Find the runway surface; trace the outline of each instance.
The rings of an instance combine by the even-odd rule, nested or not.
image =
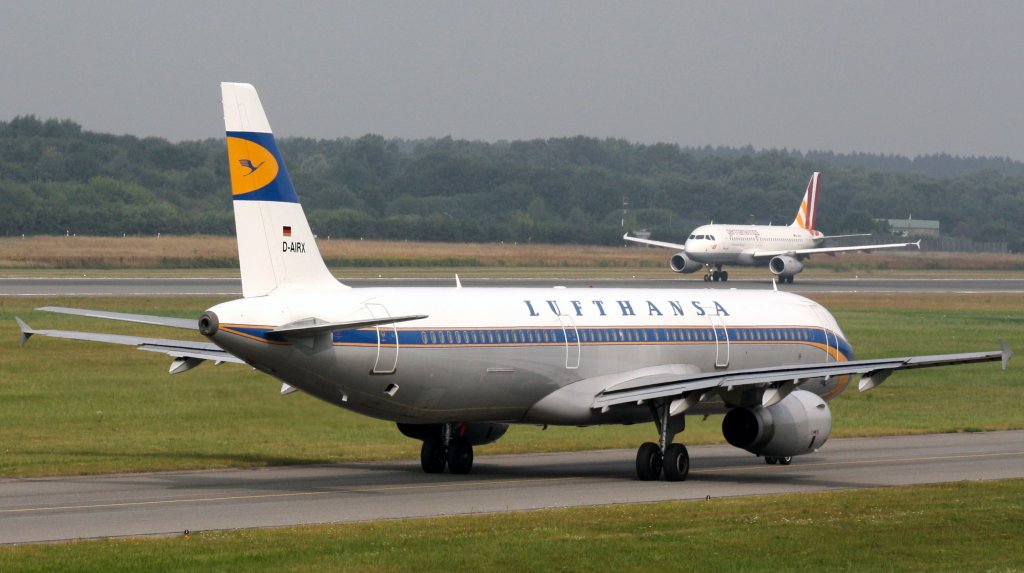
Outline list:
[[[641,482],[634,479],[634,450],[478,457],[472,475],[422,474],[418,461],[282,467],[278,468],[13,480],[0,480],[0,544],[117,536],[169,534],[191,531],[527,510],[542,508],[791,493],[841,489],[1024,477],[1024,431],[950,434],[829,441],[817,454],[796,458],[791,466],[768,466],[760,459],[728,446],[691,447],[692,468],[688,482]]]
[[[0,278],[0,296],[183,296],[187,295],[237,297],[241,296],[240,279],[233,278]],[[993,293],[1024,292],[1024,277],[1017,279],[799,279],[792,285],[778,285],[779,290],[803,293],[901,292],[906,293]],[[462,285],[468,287],[582,287],[706,289],[772,289],[772,283],[766,280],[732,281],[725,283],[706,283],[701,280],[656,279],[462,279]],[[418,279],[344,279],[345,284],[355,287],[390,286],[455,286],[454,277]]]

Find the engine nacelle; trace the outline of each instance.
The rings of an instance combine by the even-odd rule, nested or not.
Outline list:
[[[671,270],[677,273],[692,273],[704,267],[702,264],[691,259],[684,252],[680,252],[670,257],[670,266]]]
[[[455,434],[464,438],[472,445],[476,446],[488,444],[500,439],[507,431],[510,425],[501,423],[473,422],[455,426]],[[442,424],[418,424],[396,423],[402,434],[408,437],[421,440],[441,434]]]
[[[767,408],[759,406],[754,408],[735,408],[729,411],[723,420],[722,429],[724,437],[731,445],[758,455],[781,457],[800,455],[810,453],[825,443],[830,435],[831,427],[831,413],[826,403],[817,395],[807,391],[795,390],[782,400]]]
[[[778,255],[769,260],[769,269],[773,274],[778,275],[791,276],[803,271],[803,263],[795,257],[784,255]]]

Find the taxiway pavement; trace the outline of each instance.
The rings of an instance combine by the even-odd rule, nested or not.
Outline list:
[[[831,440],[816,454],[796,458],[791,466],[768,466],[759,458],[727,446],[691,447],[691,478],[684,482],[640,482],[634,476],[634,450],[615,450],[478,457],[471,475],[423,474],[417,461],[367,463],[79,477],[0,480],[0,545],[100,537],[172,534],[193,531],[517,511],[545,508],[779,494],[828,490],[1024,477],[1024,431]]]

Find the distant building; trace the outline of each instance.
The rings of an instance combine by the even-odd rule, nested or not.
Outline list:
[[[929,237],[934,238],[940,236],[940,222],[936,220],[910,219],[886,219],[887,223],[893,235],[905,237]]]

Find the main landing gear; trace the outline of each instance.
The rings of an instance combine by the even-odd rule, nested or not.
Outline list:
[[[794,281],[794,275],[778,275],[778,279],[780,284],[785,284],[787,283],[792,284]]]
[[[685,416],[681,415],[674,417],[669,416],[669,401],[665,400],[661,407],[649,403],[652,415],[659,432],[660,439],[658,444],[649,442],[642,444],[638,450],[636,460],[636,468],[638,480],[647,481],[658,480],[663,474],[667,481],[682,481],[687,478],[690,464],[688,452],[684,445],[672,443],[674,436],[685,428]]]
[[[707,271],[703,278],[705,282],[716,282],[720,281],[724,282],[728,280],[728,272],[723,270],[722,269],[722,265],[716,265],[716,267],[713,271],[708,264]]]
[[[451,474],[469,474],[473,464],[473,447],[465,438],[458,434],[458,425],[448,423],[442,425],[441,433],[425,437],[421,449],[421,465],[424,473],[442,473],[447,465]]]

